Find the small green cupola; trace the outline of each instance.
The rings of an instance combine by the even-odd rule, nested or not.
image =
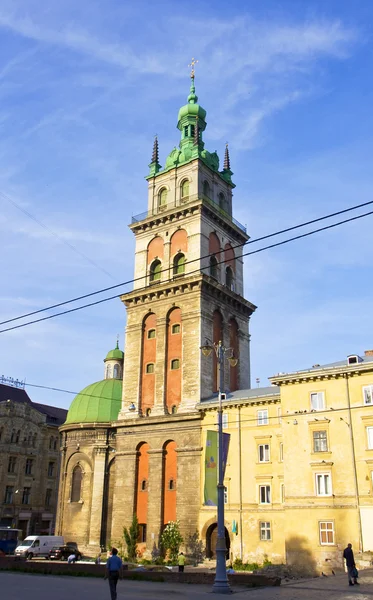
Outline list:
[[[124,356],[124,352],[119,349],[119,341],[117,340],[116,346],[113,350],[109,351],[104,360],[105,366],[105,379],[122,379],[123,369]]]
[[[178,122],[177,126],[181,133],[180,149],[183,150],[185,146],[189,146],[191,148],[198,146],[199,151],[203,149],[204,145],[202,138],[202,133],[206,127],[206,111],[198,103],[198,97],[195,91],[195,86],[194,71],[191,72],[191,83],[190,92],[187,99],[187,104],[180,108],[178,115]]]

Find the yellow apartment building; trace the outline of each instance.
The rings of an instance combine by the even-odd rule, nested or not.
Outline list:
[[[350,541],[356,552],[373,551],[373,351],[367,351],[363,357],[351,355],[344,361],[271,377],[272,387],[245,391],[241,390],[227,395],[224,405],[223,427],[231,436],[225,479],[226,494],[225,515],[230,558],[238,557],[247,562],[262,562],[266,557],[273,562],[308,565],[311,570],[327,571],[342,566],[342,550]],[[207,556],[214,545],[216,507],[202,506],[200,513],[200,530],[202,539],[206,539]],[[217,427],[217,397],[200,403],[199,408],[202,413],[202,444],[205,448],[207,431]],[[201,506],[204,485],[201,481]]]

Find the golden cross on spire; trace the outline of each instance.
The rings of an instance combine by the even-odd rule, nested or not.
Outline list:
[[[192,58],[192,60],[188,67],[191,67],[191,72],[190,77],[194,79],[195,73],[195,66],[198,62],[199,61],[194,58]]]

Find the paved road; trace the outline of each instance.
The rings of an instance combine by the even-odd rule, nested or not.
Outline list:
[[[7,600],[62,600],[78,598],[78,600],[110,600],[108,583],[100,579],[88,578],[47,576],[0,572],[0,581],[1,597]],[[275,588],[249,589],[235,588],[233,597],[238,600],[320,600],[320,596],[327,596],[328,600],[373,600],[373,570],[360,572],[360,586],[352,587],[346,586],[347,578],[344,574],[333,577],[312,579],[296,583],[285,584]],[[157,583],[132,581],[125,580],[118,583],[118,600],[164,600],[165,596],[179,600],[205,600],[211,596],[211,586]]]

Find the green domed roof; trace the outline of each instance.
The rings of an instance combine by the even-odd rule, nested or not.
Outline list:
[[[124,358],[124,353],[123,351],[119,349],[118,342],[117,343],[116,348],[108,352],[108,353],[104,361],[115,359],[119,360],[123,360]]]
[[[118,379],[107,379],[92,384],[83,389],[74,399],[69,409],[65,424],[76,423],[104,423],[117,420],[121,406],[122,388],[122,380]]]
[[[198,103],[198,97],[195,92],[194,79],[193,76],[191,84],[190,93],[188,97],[188,103],[180,108],[178,115],[178,126],[179,128],[180,121],[186,117],[190,116],[195,118],[196,117],[204,121],[206,117],[206,110],[201,107]]]

